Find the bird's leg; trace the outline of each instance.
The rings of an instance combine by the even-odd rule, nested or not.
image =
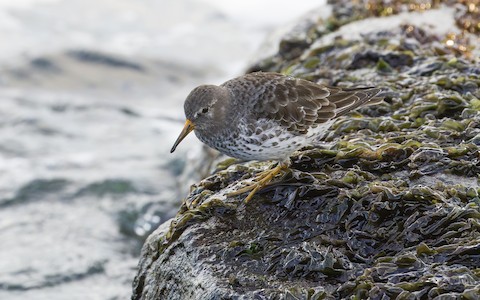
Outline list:
[[[254,189],[259,185],[263,184],[264,185],[268,183],[280,170],[278,165],[273,168],[263,171],[256,176],[253,180],[252,184],[237,190],[236,191],[231,193],[230,195],[238,195],[250,191]]]
[[[271,173],[272,170],[278,166],[278,163],[273,166],[274,167],[269,167],[269,168],[260,172],[256,174],[255,173],[254,181],[259,181],[263,179],[266,176]]]
[[[277,175],[290,165],[286,162],[279,162],[274,168],[264,171],[263,171],[254,178],[252,184],[237,190],[233,192],[228,194],[228,196],[234,196],[242,194],[250,191],[250,192],[244,201],[247,203],[251,200],[257,191],[266,185]]]

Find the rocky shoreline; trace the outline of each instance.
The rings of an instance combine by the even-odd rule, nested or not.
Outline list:
[[[275,71],[330,85],[346,86],[367,85],[384,87],[388,91],[383,104],[365,108],[337,121],[323,141],[326,145],[305,149],[294,156],[291,171],[264,189],[246,206],[241,197],[229,198],[225,195],[260,170],[268,167],[269,162],[238,164],[224,163],[209,177],[194,185],[176,217],[153,233],[144,245],[137,275],[134,281],[132,299],[383,299],[449,298],[478,299],[480,292],[480,94],[479,31],[464,23],[466,16],[480,25],[478,7],[433,5],[413,7],[393,1],[391,6],[334,3],[331,18],[304,23],[281,42],[278,53],[252,66],[249,71]]]

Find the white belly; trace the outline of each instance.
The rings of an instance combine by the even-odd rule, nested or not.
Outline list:
[[[294,134],[286,129],[282,129],[275,124],[265,124],[265,122],[259,121],[255,128],[240,127],[240,133],[237,139],[231,141],[230,143],[222,145],[216,145],[216,149],[230,156],[244,160],[283,160],[288,158],[294,152],[310,144],[315,140],[319,140],[330,126],[331,122],[319,126],[315,128],[310,129],[307,134],[299,135]]]

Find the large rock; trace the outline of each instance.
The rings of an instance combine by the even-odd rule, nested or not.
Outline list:
[[[394,1],[394,8],[372,7],[362,10],[334,7],[332,17],[306,29],[305,40],[284,41],[278,54],[253,66],[252,70],[279,71],[319,82],[342,86],[369,85],[385,87],[388,91],[383,104],[363,109],[337,121],[324,139],[330,146],[305,149],[294,156],[291,170],[259,193],[245,206],[242,197],[226,197],[227,193],[245,183],[255,173],[269,166],[267,162],[230,165],[195,185],[175,218],[151,235],[144,246],[134,286],[132,299],[291,299],[354,298],[390,299],[443,298],[480,299],[480,204],[479,195],[480,151],[480,66],[478,62],[478,36],[460,33],[458,17],[463,8],[431,10],[424,13],[410,12],[383,18],[355,21],[375,13],[402,11],[401,5]]]

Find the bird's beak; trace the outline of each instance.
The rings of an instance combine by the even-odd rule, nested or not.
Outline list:
[[[195,126],[188,118],[185,123],[184,127],[171,149],[170,153],[173,153],[178,145],[190,132],[194,130]]]

